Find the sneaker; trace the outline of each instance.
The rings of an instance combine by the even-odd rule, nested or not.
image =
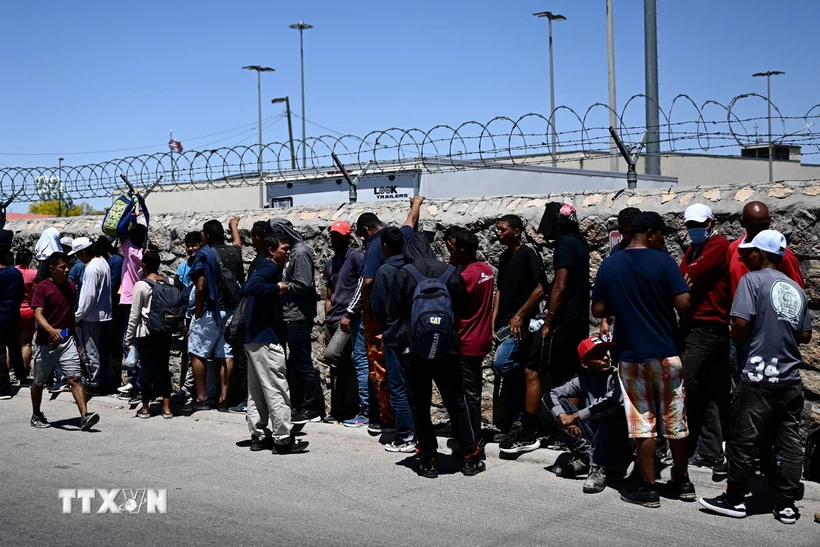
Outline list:
[[[141,393],[137,392],[133,392],[128,402],[129,405],[137,404],[141,404],[142,402],[142,398]]]
[[[100,417],[97,413],[93,412],[88,412],[81,418],[80,427],[81,431],[89,431],[95,425],[100,421]]]
[[[419,465],[417,469],[417,474],[425,478],[429,478],[433,479],[438,477],[438,471],[436,465],[436,461],[433,457],[432,459],[421,459]]]
[[[574,459],[570,464],[574,471],[575,476],[578,477],[589,474],[590,469],[590,465],[587,459]]]
[[[266,437],[263,439],[259,439],[253,436],[250,447],[250,451],[256,451],[269,450],[273,448],[273,442],[272,438]]]
[[[540,448],[540,442],[538,438],[534,437],[530,439],[526,439],[521,433],[522,432],[518,431],[499,445],[500,452],[507,454],[518,454],[531,452]]]
[[[183,416],[190,416],[194,413],[193,402],[194,401],[189,400],[187,401],[186,401],[182,408],[182,412]]]
[[[596,466],[592,466],[584,483],[583,488],[583,492],[589,494],[600,493],[605,489],[606,483],[606,475],[603,467]]]
[[[385,446],[385,451],[393,453],[414,453],[416,448],[416,444],[413,439],[405,440],[398,438],[393,441]]]
[[[120,393],[127,393],[131,392],[134,388],[134,387],[129,381],[128,383],[116,389]]]
[[[0,400],[10,400],[12,397],[10,393],[4,393],[0,394]]]
[[[718,481],[728,477],[728,465],[724,458],[722,461],[715,463],[712,468],[713,476],[713,480]]]
[[[688,459],[688,464],[692,466],[710,468],[712,468],[720,462],[716,459],[704,457],[699,454],[696,454]]]
[[[295,425],[303,425],[307,423],[316,422],[320,422],[322,419],[320,415],[317,412],[310,410],[299,412],[292,416],[291,422]]]
[[[211,404],[208,400],[203,401],[194,401],[192,405],[192,412],[208,411],[213,408]]]
[[[510,429],[507,433],[499,433],[494,435],[492,442],[500,444],[504,442],[511,437],[520,430],[522,426],[520,421],[514,421]]]
[[[132,397],[132,393],[130,392],[123,392],[125,393],[120,393],[117,398],[120,400],[129,401],[130,401]]]
[[[361,415],[358,415],[346,421],[342,422],[345,427],[357,428],[361,427],[368,426],[369,422],[368,418]]]
[[[333,424],[338,422],[339,420],[336,419],[333,415],[329,414],[323,419],[322,418],[322,423]]]
[[[137,418],[146,419],[151,418],[151,413],[149,412],[144,412],[140,409],[136,411],[136,416]]]
[[[70,387],[67,381],[63,381],[55,384],[48,390],[49,393],[56,394],[64,392],[70,392]]]
[[[30,422],[30,426],[37,428],[46,428],[51,427],[51,425],[46,418],[42,412],[38,415],[32,415]]]
[[[481,460],[478,454],[467,459],[466,458],[464,465],[462,469],[462,473],[466,476],[473,476],[478,474],[486,470],[486,466],[485,462]]]
[[[273,453],[279,455],[294,454],[304,452],[307,448],[309,444],[307,441],[297,440],[291,440],[288,444],[274,444]]]
[[[228,409],[230,413],[245,414],[247,410],[247,403],[244,401],[237,405]]]
[[[688,475],[683,477],[677,476],[673,468],[672,475],[672,479],[666,482],[661,488],[667,493],[678,496],[681,501],[695,501],[697,498],[694,485],[692,483]]]
[[[733,504],[727,500],[726,494],[725,493],[715,498],[701,498],[698,500],[701,506],[707,510],[715,513],[735,518],[745,518],[747,513],[745,503]]]
[[[778,509],[777,505],[773,511],[774,518],[784,524],[795,524],[800,517],[798,509],[793,505],[779,508]]]
[[[653,485],[643,484],[632,490],[620,490],[620,496],[622,501],[639,505],[650,508],[660,508],[660,499],[658,490]]]
[[[369,434],[373,436],[377,436],[387,432],[385,428],[382,424],[373,422],[374,423],[368,423],[367,430]]]
[[[225,413],[229,412],[230,407],[228,402],[227,401],[223,401],[218,403],[217,408],[218,412],[222,412]]]
[[[441,422],[434,425],[434,432],[437,437],[444,437],[451,438],[453,437],[452,426],[450,422]]]

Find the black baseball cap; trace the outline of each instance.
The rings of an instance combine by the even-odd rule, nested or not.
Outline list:
[[[641,212],[633,218],[631,227],[633,234],[640,233],[646,233],[649,229],[659,230],[665,235],[675,233],[677,229],[665,224],[661,215],[656,212]]]

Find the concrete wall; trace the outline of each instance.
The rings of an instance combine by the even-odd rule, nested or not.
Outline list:
[[[682,215],[685,208],[692,203],[703,202],[711,206],[716,215],[720,231],[732,239],[742,234],[738,221],[743,204],[754,199],[769,203],[775,227],[786,234],[792,249],[800,260],[807,285],[807,293],[816,333],[811,343],[803,348],[804,364],[802,371],[807,397],[806,418],[812,416],[820,423],[820,222],[820,184],[799,185],[752,185],[674,190],[647,190],[510,196],[481,199],[454,199],[428,200],[422,207],[421,227],[434,237],[434,248],[444,258],[443,231],[452,224],[464,225],[479,235],[484,256],[494,268],[502,249],[494,234],[494,222],[501,215],[514,212],[526,220],[528,236],[540,251],[548,274],[552,277],[552,250],[534,232],[547,201],[564,201],[573,203],[577,207],[583,230],[592,250],[590,278],[594,277],[601,260],[608,255],[608,233],[615,228],[615,217],[620,209],[629,206],[661,212],[669,224],[681,228],[678,233],[667,238],[667,244],[672,254],[679,260],[685,242]],[[363,211],[375,211],[385,222],[402,223],[407,213],[407,202],[384,202],[376,204],[320,206],[285,209],[277,212],[289,217],[315,251],[317,270],[317,307],[321,313],[322,288],[318,268],[322,268],[330,256],[327,229],[337,218],[353,222]],[[184,256],[183,238],[186,232],[199,229],[206,220],[217,218],[225,224],[235,213],[243,216],[240,227],[247,243],[248,231],[255,220],[270,219],[272,212],[265,210],[236,210],[213,214],[191,210],[183,214],[154,214],[149,238],[161,248],[165,271],[172,274]],[[15,245],[33,246],[42,231],[49,226],[55,226],[65,234],[98,236],[101,216],[7,222],[7,228],[16,231]],[[253,255],[252,250],[245,247],[245,260],[250,261]],[[319,333],[318,319],[315,334]]]

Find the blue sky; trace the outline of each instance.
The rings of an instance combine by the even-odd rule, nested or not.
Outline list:
[[[307,119],[339,132],[363,135],[375,129],[435,126],[548,111],[549,93],[547,23],[531,14],[548,9],[565,15],[568,21],[554,23],[556,101],[583,112],[590,104],[607,101],[605,0],[471,0],[388,2],[369,0],[290,2],[219,2],[212,0],[161,2],[57,1],[23,2],[5,2],[0,19],[0,60],[4,82],[0,89],[0,166],[56,165],[59,153],[74,165],[167,149],[169,128],[187,149],[255,143],[256,75],[239,67],[255,63],[274,67],[277,72],[263,75],[263,118],[274,118],[284,110],[269,99],[288,94],[296,114],[300,113],[299,34],[287,26],[302,19],[315,27],[305,32]],[[815,57],[820,45],[815,23],[820,17],[820,3],[808,0],[777,4],[760,0],[658,1],[658,20],[661,105],[667,105],[677,93],[688,93],[699,103],[711,98],[726,103],[741,92],[765,92],[765,80],[750,78],[753,71],[782,70],[788,74],[773,80],[773,99],[785,114],[800,116],[820,100],[820,72]],[[619,110],[631,95],[644,92],[643,45],[643,1],[614,0]],[[284,141],[287,137],[286,121],[282,120],[265,129],[265,141]],[[764,101],[744,103],[743,112],[765,116]],[[76,153],[140,147],[145,150],[83,154]],[[642,121],[643,103],[636,103],[632,115]],[[241,126],[246,128],[205,138],[191,139]],[[559,126],[573,126],[571,118],[558,117]],[[308,135],[328,131],[308,124]],[[301,130],[298,119],[294,121],[296,136]]]

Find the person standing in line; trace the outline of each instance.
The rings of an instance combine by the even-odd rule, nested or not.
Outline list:
[[[86,390],[88,395],[100,395],[105,386],[108,362],[107,324],[111,319],[111,308],[110,269],[105,259],[101,258],[89,239],[84,237],[75,238],[72,252],[85,266],[84,280],[75,317],[78,339],[80,343],[81,357],[84,362],[88,376]]]
[[[377,271],[370,299],[371,310],[374,318],[382,328],[382,342],[391,402],[395,417],[396,438],[384,447],[387,452],[414,453],[416,449],[413,415],[408,398],[404,369],[405,359],[401,352],[399,331],[405,322],[403,317],[390,316],[387,308],[389,294],[400,270],[406,263],[404,252],[404,236],[399,228],[389,227],[381,232],[380,238],[385,261]]]
[[[167,420],[173,417],[170,405],[172,386],[169,363],[172,339],[172,334],[164,332],[151,332],[149,325],[149,315],[151,311],[154,287],[160,284],[168,284],[168,280],[159,274],[160,260],[159,253],[153,249],[143,253],[142,266],[143,278],[134,285],[131,310],[126,335],[126,344],[128,348],[135,344],[142,361],[142,376],[140,382],[142,389],[142,405],[135,415],[139,418],[150,418],[150,402],[156,397],[162,398],[162,417]]]
[[[484,440],[482,432],[483,361],[492,349],[493,337],[492,319],[495,277],[492,268],[485,262],[478,259],[479,241],[475,234],[463,228],[454,232],[452,238],[446,241],[450,256],[450,262],[460,269],[467,293],[467,305],[462,316],[456,316],[458,333],[460,341],[459,354],[464,392],[473,432],[480,450],[480,456],[484,457]]]
[[[656,414],[662,417],[674,462],[672,480],[665,485],[669,492],[685,502],[696,500],[695,489],[689,478],[687,461],[688,447],[688,432],[684,401],[684,372],[677,350],[678,326],[675,311],[684,320],[689,317],[691,304],[690,289],[674,260],[660,251],[665,234],[675,233],[675,229],[664,224],[662,217],[653,211],[636,215],[632,224],[633,239],[627,248],[605,259],[598,270],[592,294],[592,315],[597,318],[615,317],[619,325],[615,342],[620,358],[618,369],[623,394],[630,437],[636,440],[639,466],[643,482],[632,490],[625,489],[620,492],[622,501],[654,508],[660,507],[659,492],[655,484],[655,444]]]
[[[22,355],[25,373],[25,377],[17,379],[23,384],[29,384],[28,377],[31,371],[32,346],[35,329],[33,315],[33,311],[30,306],[30,299],[33,288],[36,282],[36,270],[29,268],[33,258],[32,252],[27,249],[21,249],[16,253],[15,260],[15,266],[23,275],[25,295],[20,307],[19,339]]]
[[[186,234],[184,240],[185,247],[188,258],[178,265],[175,281],[175,285],[182,292],[183,298],[188,304],[186,315],[186,327],[183,339],[183,347],[188,348],[188,333],[195,304],[193,285],[190,275],[195,256],[202,246],[202,237],[200,232],[194,231]],[[194,379],[190,356],[187,351],[183,351],[181,357],[180,384],[180,390],[172,396],[172,401],[179,401],[186,405],[195,394]],[[215,388],[207,390],[215,392]]]
[[[700,498],[699,503],[709,511],[736,518],[746,517],[745,499],[750,479],[754,473],[756,450],[765,433],[774,430],[781,467],[775,498],[774,518],[785,524],[793,524],[801,517],[795,502],[799,494],[802,469],[802,441],[800,433],[804,403],[803,386],[799,368],[803,360],[798,345],[810,343],[812,335],[812,322],[805,293],[799,285],[778,269],[785,257],[787,246],[785,236],[774,230],[762,230],[751,241],[741,243],[737,248],[750,270],[739,282],[730,314],[732,319],[732,337],[740,343],[739,360],[742,366],[739,382],[734,393],[728,454],[728,478],[726,492],[715,498]]]
[[[528,327],[530,320],[535,317],[539,304],[544,297],[546,284],[541,257],[533,248],[522,241],[524,226],[520,217],[511,214],[502,216],[496,223],[496,232],[499,242],[506,248],[499,260],[497,287],[493,307],[493,323],[497,345],[492,368],[502,382],[499,400],[494,402],[494,406],[503,408],[503,417],[495,424],[502,430],[502,435],[496,438],[496,442],[503,442],[515,434],[514,423],[519,419],[524,403],[524,368],[529,358],[533,337]]]
[[[107,355],[109,365],[108,369],[109,387],[120,389],[122,369],[123,352],[118,340],[123,339],[125,333],[122,329],[126,322],[118,315],[123,310],[120,306],[120,286],[122,278],[122,272],[124,261],[107,236],[100,236],[94,243],[102,258],[106,260],[110,270],[112,310],[112,320],[107,323],[108,328],[107,337],[109,350]]]
[[[84,280],[85,264],[74,255],[71,253],[75,245],[73,237],[65,236],[60,240],[63,251],[65,253],[69,256],[70,269],[69,278],[76,285],[77,301],[78,301]]]
[[[539,448],[538,429],[538,410],[543,394],[543,389],[549,389],[568,381],[579,372],[581,367],[577,349],[578,345],[589,336],[589,250],[586,242],[581,235],[575,209],[571,204],[554,203],[552,208],[557,212],[543,226],[548,240],[558,240],[553,259],[555,275],[547,300],[543,327],[535,337],[525,369],[526,390],[524,412],[521,419],[522,426],[520,430],[500,444],[500,451],[509,454],[525,453]]]
[[[347,309],[356,292],[361,275],[364,255],[359,251],[350,247],[352,229],[346,221],[335,221],[329,229],[331,245],[335,254],[327,261],[322,275],[326,288],[324,334],[323,332],[324,361],[329,367],[331,394],[331,409],[326,421],[336,421],[345,422],[358,412],[359,404],[355,405],[355,410],[349,412],[348,395],[351,390],[356,391],[356,373],[352,358],[353,342],[350,332],[343,331],[340,325],[347,313]]]
[[[293,424],[303,425],[309,422],[319,422],[326,416],[325,405],[318,373],[312,358],[311,336],[314,320],[317,314],[317,297],[314,273],[314,259],[312,251],[293,227],[290,221],[284,218],[273,218],[270,223],[273,234],[290,245],[290,257],[280,283],[283,305],[284,319],[287,331],[288,371],[293,381],[291,385],[294,411]]]
[[[686,410],[689,429],[689,450],[690,462],[712,467],[715,477],[726,476],[726,467],[723,461],[723,451],[719,442],[699,443],[703,429],[707,426],[723,432],[715,440],[728,437],[731,408],[731,383],[729,330],[728,326],[730,302],[728,258],[729,241],[716,231],[714,217],[710,208],[702,204],[694,204],[685,209],[684,220],[691,244],[684,254],[679,267],[692,290],[692,318],[684,324],[682,360],[685,376]],[[711,403],[716,406],[720,422],[711,423],[711,414],[706,411]]]
[[[101,419],[97,413],[88,411],[85,389],[81,379],[81,369],[79,356],[74,339],[75,323],[76,290],[73,284],[68,278],[69,271],[68,256],[61,252],[52,252],[48,259],[51,277],[37,284],[31,298],[31,305],[34,309],[35,319],[38,326],[33,353],[34,379],[31,387],[32,409],[31,426],[37,428],[48,428],[50,424],[41,410],[43,388],[48,380],[52,367],[56,366],[68,380],[81,417],[80,426],[81,431],[89,431]]]
[[[0,352],[0,400],[11,399],[11,389],[9,373],[9,365],[6,361],[6,352],[16,375],[21,382],[27,377],[24,365],[17,329],[20,322],[20,309],[25,297],[25,284],[23,275],[17,268],[6,266],[13,238],[13,231],[2,229],[0,233]]]
[[[38,283],[50,278],[50,271],[48,261],[48,257],[55,252],[62,252],[67,253],[71,251],[70,244],[68,245],[67,249],[62,245],[60,232],[56,228],[50,227],[44,230],[35,246],[35,257],[38,262],[38,266],[34,284],[32,287],[32,295]],[[59,371],[59,367],[54,366],[54,381],[48,391],[52,394],[70,391],[69,384]],[[71,242],[71,238],[66,238],[66,241]]]
[[[129,354],[125,349],[125,340],[124,336],[130,314],[133,297],[133,288],[136,282],[141,279],[140,271],[144,250],[147,244],[148,229],[145,225],[137,224],[127,237],[121,240],[121,249],[123,257],[122,277],[120,283],[120,304],[121,308],[119,314],[123,322],[121,330],[123,334],[122,346],[124,355]],[[127,384],[119,389],[121,399],[127,399],[130,404],[141,404],[141,390],[140,379],[141,375],[139,358],[134,366],[126,368],[127,378]]]
[[[286,369],[287,365],[282,340],[286,333],[281,296],[281,271],[289,257],[290,250],[288,241],[280,241],[274,234],[265,235],[263,247],[266,258],[259,262],[243,288],[242,292],[248,299],[244,348],[249,361],[248,376],[249,397],[246,418],[252,439],[250,447],[251,452],[272,448],[273,453],[283,455],[304,452],[309,442],[295,439],[292,428],[290,398]]]

